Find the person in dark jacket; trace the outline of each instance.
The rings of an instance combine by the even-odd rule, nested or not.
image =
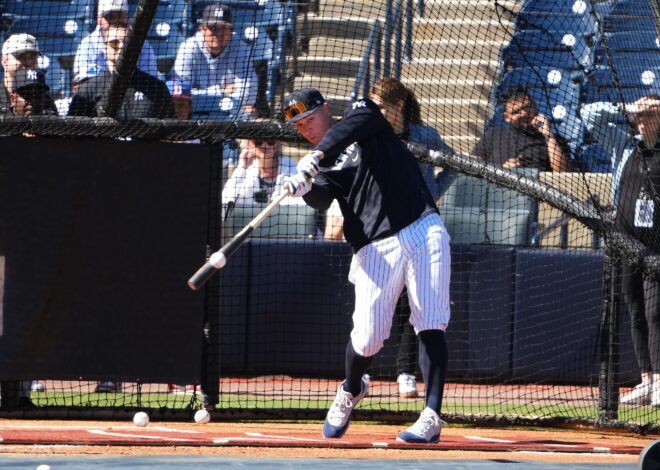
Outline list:
[[[660,95],[650,95],[628,104],[620,104],[605,102],[589,103],[582,108],[581,115],[592,137],[611,153],[613,173],[612,193],[615,210],[615,221],[618,226],[641,242],[655,255],[660,252]],[[622,287],[623,299],[630,316],[633,347],[641,372],[641,383],[620,397],[620,403],[626,405],[645,405],[660,406],[660,285],[656,279],[646,276],[639,268],[624,263],[622,267]],[[632,127],[618,124],[624,114],[630,115]]]
[[[168,89],[164,82],[136,68],[132,74],[130,81],[117,115],[115,119],[148,118],[175,118],[176,114]],[[102,100],[106,91],[111,85],[119,57],[123,49],[127,31],[124,26],[110,26],[105,37],[105,50],[107,61],[107,70],[101,75],[88,79],[79,87],[70,104],[68,116],[83,116],[96,117],[100,115],[100,108],[103,104]]]
[[[315,88],[304,88],[291,93],[285,101],[284,115],[316,149],[298,162],[296,175],[286,178],[285,187],[292,196],[303,197],[308,205],[317,209],[327,209],[333,200],[337,200],[344,219],[343,226],[345,239],[355,250],[348,279],[355,285],[356,296],[352,330],[346,351],[345,378],[327,415],[323,428],[324,438],[339,438],[347,431],[354,408],[367,393],[368,385],[363,376],[390,332],[395,306],[403,287],[407,286],[411,313],[410,320],[418,334],[420,363],[426,386],[426,406],[415,424],[399,434],[397,439],[404,442],[438,443],[443,422],[439,417],[447,365],[447,350],[444,332],[448,325],[450,316],[449,297],[450,257],[449,236],[415,158],[395,132],[373,101],[361,99],[351,104],[340,121],[334,121],[330,106]]]

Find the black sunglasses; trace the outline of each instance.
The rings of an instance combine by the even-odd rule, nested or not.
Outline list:
[[[271,146],[277,144],[277,140],[275,139],[256,139],[255,138],[254,143],[256,146],[260,146],[263,145],[264,142]]]

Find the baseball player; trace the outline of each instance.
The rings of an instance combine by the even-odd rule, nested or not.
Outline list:
[[[408,289],[411,312],[410,321],[419,337],[419,360],[426,387],[426,406],[415,424],[399,434],[398,441],[417,443],[438,443],[443,421],[439,418],[447,365],[447,350],[444,333],[450,318],[449,297],[450,261],[449,236],[415,159],[395,133],[376,105],[368,99],[358,100],[348,107],[340,121],[334,121],[330,106],[315,88],[304,88],[291,93],[284,102],[284,115],[316,149],[298,161],[297,173],[286,180],[285,187],[294,196],[301,197],[313,208],[326,209],[336,198],[343,216],[344,236],[355,252],[350,266],[349,279],[355,286],[355,306],[352,329],[346,352],[346,376],[327,415],[323,428],[324,438],[339,438],[347,431],[354,408],[367,392],[368,384],[361,378],[389,335],[396,303],[405,285]]]

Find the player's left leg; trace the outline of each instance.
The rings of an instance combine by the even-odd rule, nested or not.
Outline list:
[[[440,416],[448,358],[444,331],[448,324],[450,316],[449,302],[450,256],[449,237],[443,223],[437,215],[433,214],[422,219],[410,227],[410,233],[402,242],[407,259],[405,276],[411,311],[410,320],[418,333],[419,344],[419,359],[424,379],[426,391],[426,406],[417,422],[398,436],[398,440],[405,442],[428,443],[438,442],[443,423]]]
[[[365,246],[354,255],[350,268],[349,279],[355,286],[355,307],[351,337],[346,350],[346,379],[339,387],[334,401],[326,417],[323,428],[323,435],[327,438],[337,438],[342,436],[349,426],[353,409],[367,393],[368,385],[362,378],[374,356],[382,347],[390,332],[395,304],[403,288],[403,267],[401,261],[401,250],[396,237],[389,237]]]

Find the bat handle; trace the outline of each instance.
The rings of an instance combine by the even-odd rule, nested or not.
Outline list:
[[[201,267],[194,274],[188,281],[188,286],[193,290],[198,290],[214,275],[218,268],[217,268],[211,264],[210,259]]]

